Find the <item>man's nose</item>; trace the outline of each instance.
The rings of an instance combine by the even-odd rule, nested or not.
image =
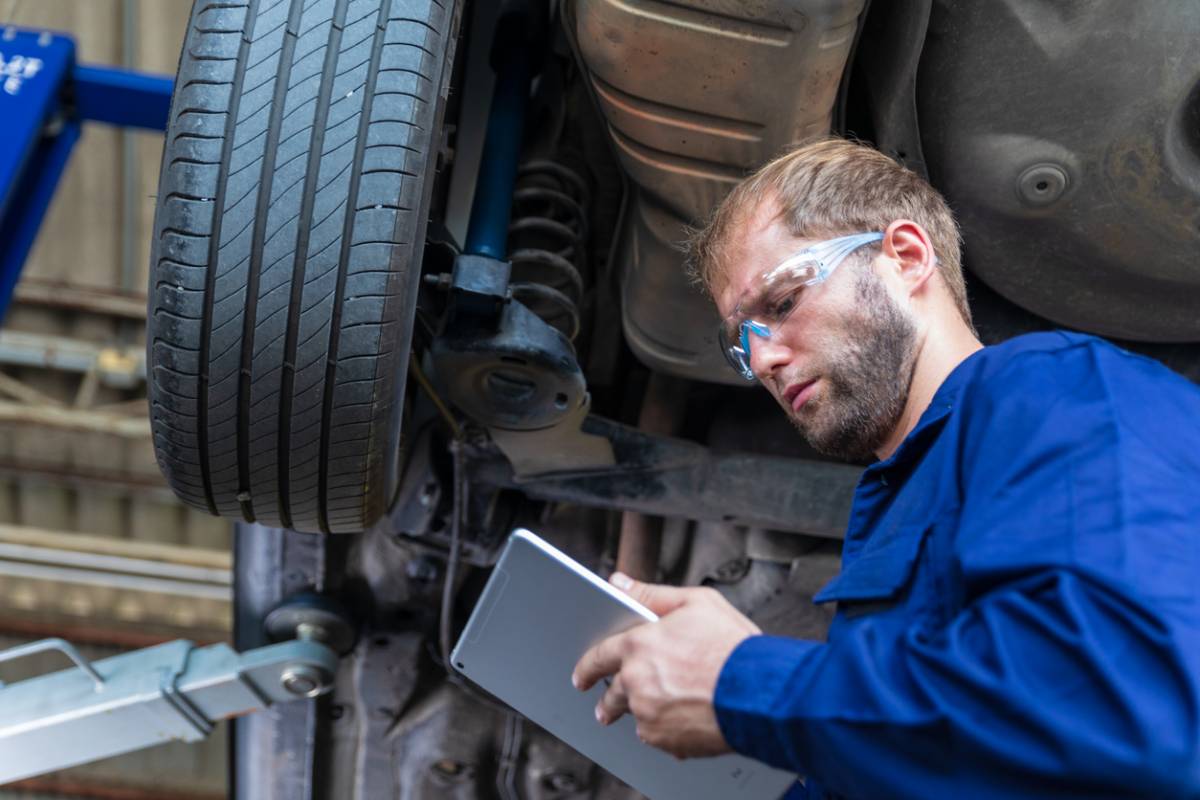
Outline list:
[[[762,379],[768,378],[777,370],[789,364],[793,357],[791,348],[774,336],[763,338],[751,335],[750,340],[750,366],[755,375]]]

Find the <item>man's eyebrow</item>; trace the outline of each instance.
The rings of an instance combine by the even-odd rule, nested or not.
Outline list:
[[[735,302],[729,315],[726,315],[725,319],[735,315],[742,309],[746,297],[750,290],[745,288],[735,299]]]
[[[769,295],[769,287],[765,286],[759,286],[756,290],[745,293],[739,303],[735,308],[735,313],[755,313]]]

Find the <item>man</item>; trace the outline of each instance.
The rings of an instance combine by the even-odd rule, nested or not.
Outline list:
[[[733,365],[768,388],[806,439],[823,452],[850,458],[876,457],[857,487],[839,576],[814,599],[840,604],[826,643],[769,637],[710,589],[644,585],[614,574],[613,581],[662,617],[597,644],[578,663],[573,679],[581,690],[612,676],[596,714],[603,725],[632,712],[643,740],[683,758],[736,751],[806,776],[807,796],[859,798],[1117,797],[1198,798],[1200,790],[1200,390],[1157,364],[1083,335],[1042,332],[984,349],[973,332],[962,279],[957,228],[943,199],[925,181],[869,147],[833,140],[802,146],[767,165],[735,188],[694,243],[695,262],[723,320],[721,338]]]

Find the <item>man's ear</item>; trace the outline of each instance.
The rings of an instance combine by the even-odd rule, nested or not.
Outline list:
[[[909,295],[916,295],[924,289],[935,272],[937,260],[928,232],[919,224],[911,220],[899,219],[891,223],[885,231],[882,246],[882,253],[895,262],[897,275],[906,287]]]

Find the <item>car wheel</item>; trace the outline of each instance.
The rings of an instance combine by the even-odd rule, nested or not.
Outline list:
[[[327,533],[360,531],[381,515],[397,479],[395,459],[423,242],[457,11],[452,0],[196,0],[186,34],[166,137],[152,243],[147,339],[151,419],[156,456],[170,486],[188,504],[218,514],[296,530]]]

